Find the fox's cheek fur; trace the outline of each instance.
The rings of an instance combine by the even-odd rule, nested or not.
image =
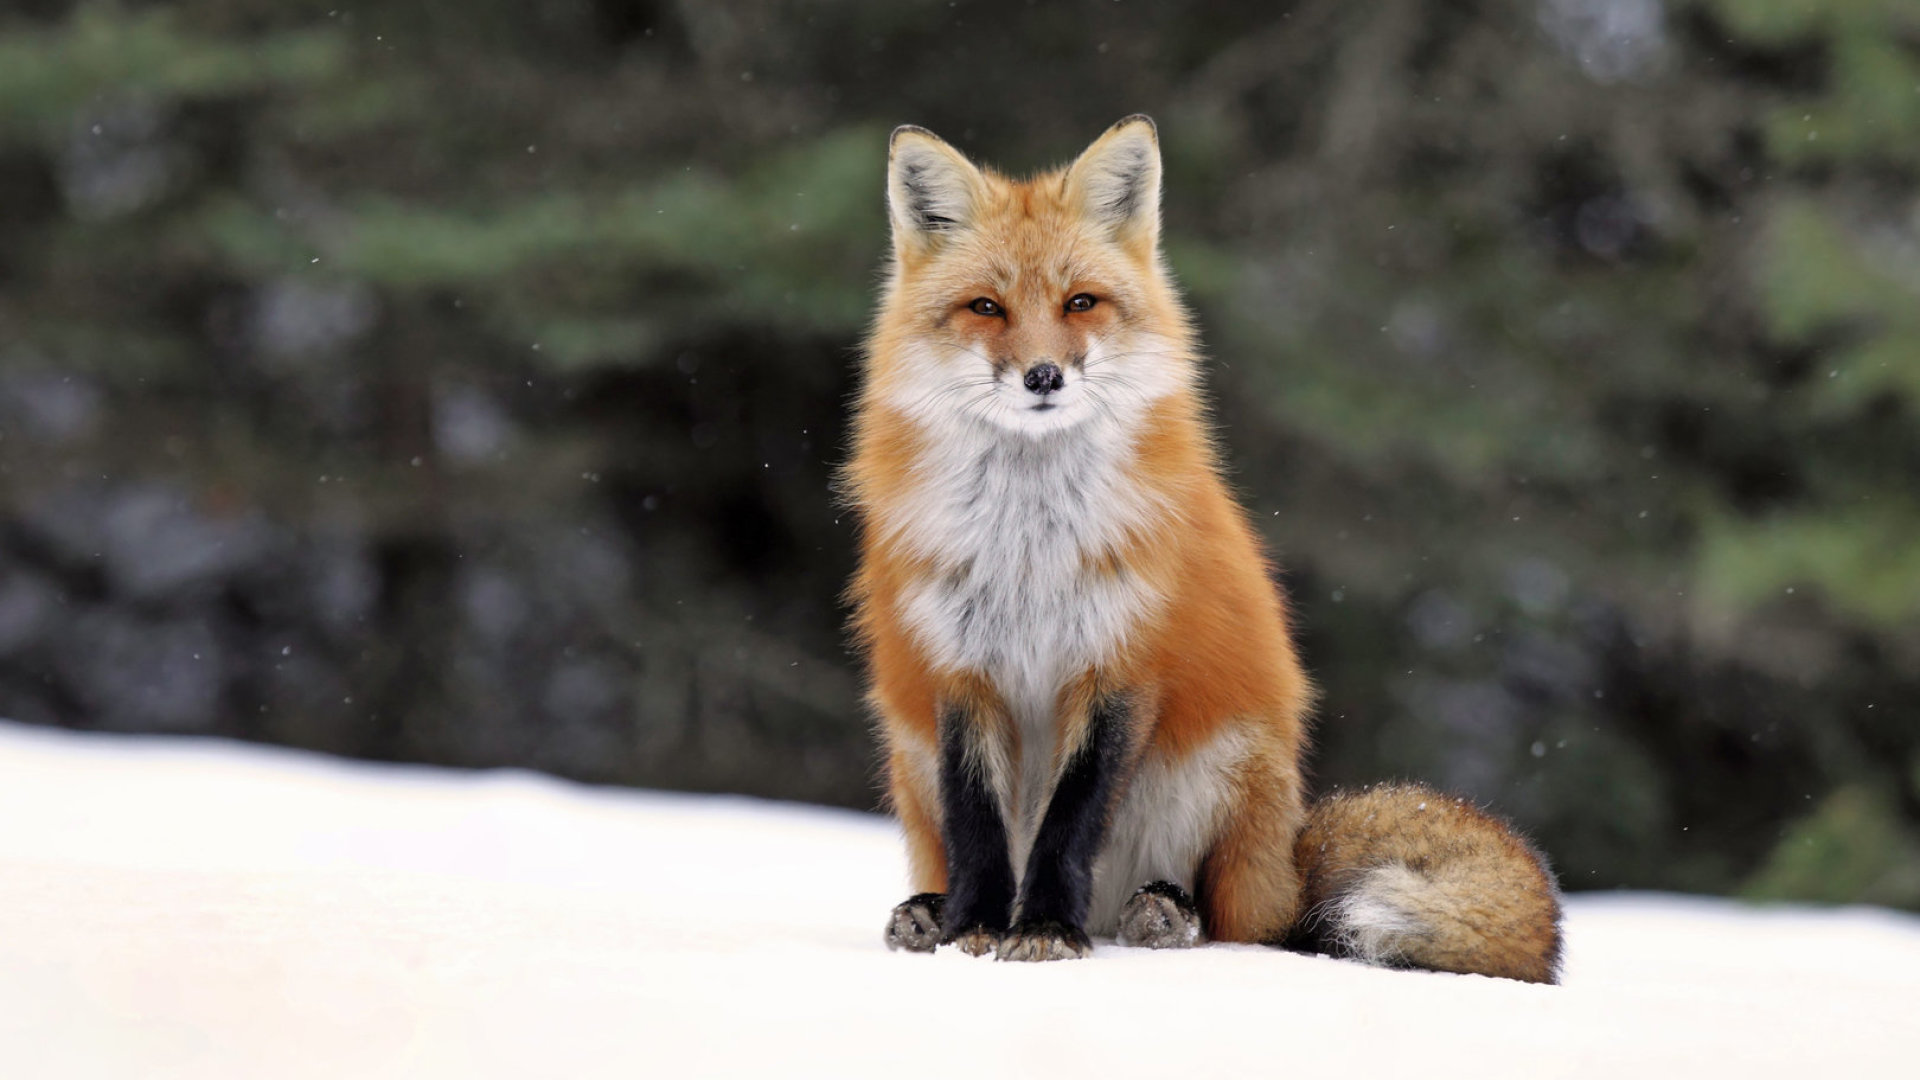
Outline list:
[[[1082,375],[1087,395],[1099,402],[1102,410],[1120,417],[1137,416],[1153,404],[1169,396],[1189,390],[1196,371],[1188,349],[1172,337],[1145,331],[1128,331],[1095,341],[1087,352]]]
[[[1058,359],[1052,356],[1037,358],[990,351],[991,344],[952,339],[915,341],[887,374],[885,396],[890,405],[920,422],[941,425],[982,425],[1035,436],[1066,430],[1091,421],[1130,426],[1155,402],[1188,388],[1194,367],[1175,341],[1159,334],[1137,331],[1116,322],[1113,331],[1086,336],[1085,345]],[[1025,383],[1026,372],[1041,359],[1058,365],[1062,387],[1046,396],[1044,411],[1033,408],[1039,402]]]

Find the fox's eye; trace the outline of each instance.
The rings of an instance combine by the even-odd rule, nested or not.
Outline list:
[[[1000,305],[992,299],[982,297],[972,301],[969,306],[972,311],[979,315],[989,317],[997,317],[1002,315],[1003,311]]]
[[[1083,293],[1074,295],[1066,303],[1066,311],[1071,312],[1086,312],[1095,306],[1097,299],[1090,294]]]

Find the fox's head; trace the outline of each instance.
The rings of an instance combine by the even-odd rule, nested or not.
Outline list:
[[[1135,115],[1112,126],[1069,166],[1018,181],[977,166],[924,128],[900,127],[891,138],[887,186],[894,259],[870,354],[868,393],[924,423],[976,425],[1037,437],[1078,427],[1092,420],[1126,421],[1190,382],[1194,366],[1184,314],[1162,263],[1159,247],[1161,166],[1156,130],[1150,118]]]

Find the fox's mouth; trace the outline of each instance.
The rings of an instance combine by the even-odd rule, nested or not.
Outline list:
[[[1057,407],[1055,403],[1046,402],[1043,402],[1030,406],[1030,411],[1039,412],[1043,412],[1051,410]]]

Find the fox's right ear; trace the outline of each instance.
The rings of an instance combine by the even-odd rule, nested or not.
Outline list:
[[[1157,249],[1160,218],[1161,159],[1156,126],[1145,114],[1134,114],[1114,124],[1075,161],[1064,179],[1065,189],[1088,217],[1104,225],[1121,242],[1137,244],[1149,255]]]
[[[983,175],[964,155],[926,129],[910,125],[897,127],[890,138],[887,195],[896,253],[921,255],[932,251],[946,236],[969,225],[986,186]]]

